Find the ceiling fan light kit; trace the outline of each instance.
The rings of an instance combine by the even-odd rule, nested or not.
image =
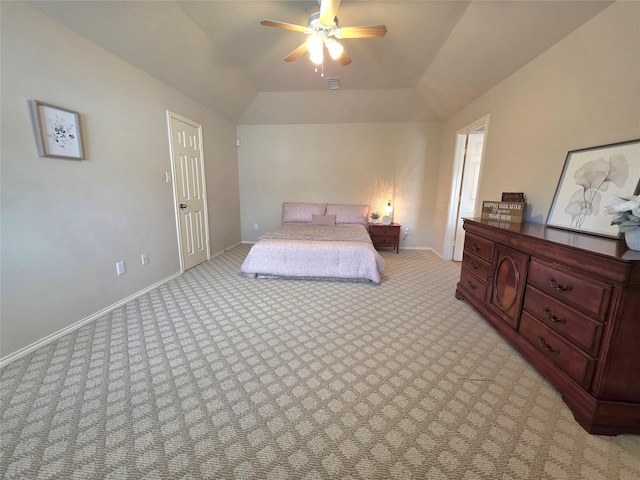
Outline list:
[[[323,63],[323,51],[324,47],[323,40],[319,36],[315,35],[310,35],[306,42],[308,51],[310,55],[310,59],[314,64],[318,65]]]
[[[325,45],[332,59],[337,60],[341,56],[344,51],[344,47],[332,37],[330,37],[325,41]]]
[[[387,29],[385,25],[360,26],[339,28],[336,14],[341,0],[320,0],[320,11],[309,16],[308,27],[266,19],[259,22],[263,25],[308,34],[309,39],[284,58],[285,62],[292,62],[308,51],[312,62],[317,66],[324,63],[324,47],[329,53],[330,57],[340,65],[345,66],[351,64],[351,59],[346,52],[343,45],[335,39],[354,38],[379,38],[386,35]]]

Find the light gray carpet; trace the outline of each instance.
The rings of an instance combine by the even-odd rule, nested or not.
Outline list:
[[[244,279],[238,269],[249,247],[240,245],[85,327],[5,367],[1,373],[1,477],[7,479],[363,479],[640,479],[640,436],[603,437],[589,435],[579,427],[557,393],[454,293],[460,266],[423,251],[382,252],[388,265],[381,285],[324,281]]]

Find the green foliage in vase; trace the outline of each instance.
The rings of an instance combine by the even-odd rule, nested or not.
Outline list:
[[[626,198],[614,199],[611,205],[606,207],[606,212],[609,214],[614,214],[617,216],[612,220],[611,225],[618,225],[619,231],[622,233],[640,228],[640,195],[637,195]]]

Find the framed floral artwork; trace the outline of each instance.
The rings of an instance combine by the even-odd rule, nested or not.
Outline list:
[[[547,220],[547,226],[618,239],[620,235],[617,225],[611,225],[612,217],[605,208],[618,198],[623,198],[638,194],[640,187],[640,139],[619,143],[576,150],[568,152],[563,170]]]
[[[83,160],[84,156],[80,118],[78,112],[35,100],[30,100],[30,106],[38,150],[40,156]]]

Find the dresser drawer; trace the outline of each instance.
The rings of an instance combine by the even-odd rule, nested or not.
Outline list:
[[[382,236],[376,234],[371,236],[372,242],[377,246],[393,246],[395,247],[398,242],[398,237]]]
[[[585,311],[593,313],[600,319],[604,319],[611,294],[611,286],[558,267],[552,266],[532,259],[528,276],[528,282],[535,285],[540,290],[570,303]]]
[[[485,282],[481,282],[475,276],[471,274],[466,270],[461,270],[460,283],[466,289],[469,291],[476,297],[483,302],[485,301],[486,295],[487,286]]]
[[[490,263],[492,258],[493,246],[493,242],[492,242],[469,233],[466,233],[465,236],[464,246],[464,250],[469,252],[478,257]]]
[[[490,267],[489,263],[479,259],[465,251],[463,255],[462,263],[462,267],[472,273],[484,282],[488,282],[489,279]]]
[[[592,319],[561,303],[550,296],[546,295],[530,285],[528,285],[525,293],[524,308],[528,313],[550,328],[559,333],[592,355],[597,356],[599,350],[604,324]]]
[[[582,386],[586,389],[590,388],[596,361],[594,358],[590,357],[555,333],[549,328],[535,319],[526,312],[523,312],[520,322],[519,332],[525,338],[538,350]]]
[[[374,226],[370,226],[370,231],[372,236],[381,237],[389,236],[390,237],[397,237],[399,233],[400,226],[386,226],[376,225]]]

